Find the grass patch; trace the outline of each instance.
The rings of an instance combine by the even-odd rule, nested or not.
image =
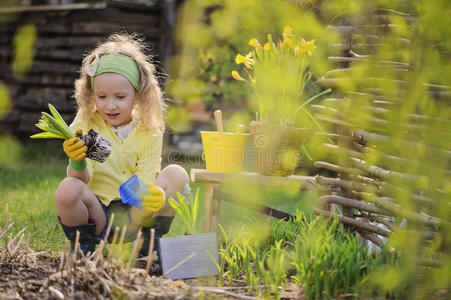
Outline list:
[[[21,148],[16,160],[0,167],[0,191],[0,225],[4,226],[5,204],[9,206],[9,219],[15,222],[13,233],[19,231],[27,225],[27,232],[31,234],[31,247],[37,251],[49,250],[56,253],[63,249],[65,236],[57,221],[57,212],[55,208],[54,195],[58,184],[66,175],[67,158],[61,150],[61,143],[50,141],[46,142],[41,141],[39,143],[34,142]],[[238,196],[244,199],[249,199],[293,214],[299,208],[308,214],[311,210],[316,195],[311,192],[299,192],[288,194],[282,189],[270,189],[262,187],[246,188],[224,185],[224,191]],[[267,220],[269,217],[221,200],[220,213],[220,223],[226,228],[235,228],[244,224],[249,217]],[[199,213],[197,225],[197,232],[203,232],[203,223],[204,185],[197,183],[190,183],[193,191],[199,187],[200,197]],[[184,227],[180,219],[176,217],[167,236],[175,236],[184,234]],[[190,169],[198,166],[184,166],[189,174]]]
[[[390,254],[384,249],[379,253],[369,254],[366,247],[361,244],[354,235],[347,233],[342,224],[335,220],[331,222],[320,217],[307,217],[299,211],[293,220],[286,222],[281,220],[269,222],[264,222],[250,218],[247,223],[238,230],[231,234],[223,230],[223,241],[220,245],[219,254],[219,285],[234,285],[236,281],[245,281],[249,292],[259,297],[268,297],[279,299],[283,297],[283,291],[289,283],[294,283],[303,287],[303,296],[307,299],[329,299],[343,296],[354,297],[361,295],[376,296],[384,296],[384,292],[378,291],[368,292],[367,288],[371,286],[369,279],[373,271],[384,265],[394,266],[397,262],[396,254]]]
[[[0,166],[0,188],[1,192],[0,223],[3,227],[5,220],[5,210],[6,204],[8,204],[9,214],[9,219],[15,222],[12,232],[14,233],[20,231],[24,226],[28,227],[26,232],[30,233],[30,240],[32,248],[37,251],[49,250],[56,251],[62,250],[64,246],[64,235],[57,222],[57,214],[54,202],[54,196],[56,188],[65,175],[65,169],[67,164],[67,160],[63,155],[56,153],[54,149],[59,149],[55,143],[46,143],[38,146],[33,145],[23,147],[17,160],[6,165]]]

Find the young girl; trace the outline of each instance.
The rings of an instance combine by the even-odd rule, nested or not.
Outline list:
[[[112,151],[104,163],[85,159],[87,148],[79,138],[68,139],[63,143],[64,149],[69,158],[66,177],[58,186],[55,197],[58,220],[71,244],[72,252],[77,231],[79,231],[80,247],[84,254],[94,251],[96,244],[104,237],[107,224],[113,212],[115,216],[112,228],[127,226],[129,236],[135,235],[140,227],[143,227],[144,244],[139,255],[146,256],[148,249],[150,227],[155,228],[157,238],[168,232],[174,213],[167,201],[170,197],[177,199],[177,192],[183,192],[185,185],[190,181],[186,171],[178,165],[170,165],[160,171],[163,132],[165,128],[163,120],[164,105],[162,95],[155,74],[155,68],[144,54],[144,46],[136,37],[125,34],[113,34],[84,58],[79,77],[75,83],[75,96],[78,106],[78,112],[70,127],[79,134],[92,129],[112,142]],[[140,210],[127,204],[122,204],[119,193],[119,186],[135,173],[149,188],[142,202],[144,209]]]

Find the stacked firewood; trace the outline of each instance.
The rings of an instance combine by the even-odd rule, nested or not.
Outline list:
[[[327,139],[321,147],[325,154],[320,160],[315,162],[316,167],[329,170],[330,176],[317,176],[317,182],[329,192],[319,199],[319,205],[315,212],[330,217],[337,217],[345,224],[354,229],[363,237],[379,246],[394,232],[417,233],[424,242],[440,239],[442,252],[447,247],[446,234],[450,227],[450,219],[440,213],[440,206],[449,209],[450,204],[446,189],[451,171],[451,152],[449,146],[451,123],[449,119],[413,112],[409,105],[416,105],[410,97],[430,97],[436,105],[450,105],[451,88],[447,86],[423,83],[421,95],[408,93],[412,91],[411,83],[406,80],[411,72],[416,72],[415,67],[401,54],[390,52],[390,57],[385,59],[382,49],[389,43],[396,43],[400,50],[411,49],[413,42],[405,36],[393,34],[397,25],[389,22],[395,18],[402,18],[409,30],[417,19],[408,14],[390,10],[379,9],[367,17],[338,22],[329,28],[339,31],[344,42],[333,46],[341,51],[339,55],[330,57],[330,61],[338,64],[338,68],[328,72],[316,83],[324,87],[334,88],[337,96],[325,100],[321,105],[313,105],[317,118],[330,125],[329,133],[317,133]],[[440,139],[433,140],[431,136],[436,128],[441,128]],[[428,262],[433,265],[438,264],[437,260]],[[421,154],[418,158],[415,153]]]
[[[39,119],[40,111],[47,110],[47,103],[52,103],[69,123],[74,116],[75,108],[73,96],[73,84],[78,75],[84,53],[91,49],[99,42],[103,40],[112,33],[119,32],[123,30],[130,33],[137,33],[142,36],[150,47],[148,55],[157,56],[155,60],[160,61],[165,58],[161,56],[160,48],[168,46],[163,43],[163,35],[167,35],[165,24],[165,16],[162,12],[162,8],[159,2],[125,1],[100,1],[62,5],[21,6],[15,7],[0,7],[0,17],[2,21],[0,28],[0,81],[8,88],[12,103],[12,108],[7,116],[1,122],[3,129],[10,130],[17,134],[28,136],[38,131],[33,125]],[[36,38],[32,49],[34,53],[33,62],[30,70],[25,74],[14,74],[12,64],[15,54],[15,36],[20,28],[28,24],[33,24],[36,30]]]

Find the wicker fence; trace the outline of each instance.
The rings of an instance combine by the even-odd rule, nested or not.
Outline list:
[[[317,83],[324,87],[332,87],[336,92],[337,97],[327,99],[320,105],[313,105],[317,118],[330,125],[329,133],[319,134],[328,138],[321,146],[326,154],[321,160],[314,163],[316,167],[332,171],[335,176],[317,176],[317,182],[329,192],[320,198],[318,208],[314,212],[330,217],[336,216],[344,223],[355,229],[361,236],[381,246],[383,242],[383,237],[387,237],[397,230],[407,233],[417,233],[426,246],[429,241],[439,238],[441,242],[441,251],[445,251],[449,245],[446,235],[450,227],[450,218],[440,210],[450,210],[449,192],[445,192],[451,173],[451,154],[449,142],[451,138],[451,120],[418,112],[408,106],[416,104],[411,97],[429,97],[437,107],[441,105],[449,106],[451,95],[451,87],[425,83],[421,83],[421,95],[411,93],[415,88],[409,80],[414,77],[418,67],[405,60],[393,60],[398,54],[392,51],[387,59],[381,50],[387,43],[396,43],[400,58],[404,52],[414,56],[412,41],[395,31],[397,25],[390,22],[393,18],[401,18],[409,31],[417,18],[405,13],[379,9],[369,17],[336,20],[329,28],[341,32],[343,43],[334,45],[341,53],[328,59],[337,64],[337,68],[326,73]],[[430,136],[441,127],[440,138],[435,140]],[[440,261],[431,260],[422,262],[431,265],[440,265]],[[423,153],[419,158],[413,153]]]

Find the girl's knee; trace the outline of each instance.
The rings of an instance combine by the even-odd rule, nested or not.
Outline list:
[[[179,191],[183,191],[184,186],[189,183],[189,177],[186,171],[183,167],[180,166],[175,164],[171,164],[164,168],[159,175],[159,177],[162,176],[165,181],[177,190]]]
[[[61,181],[56,191],[55,196],[55,201],[59,204],[65,206],[73,206],[77,200],[79,201],[83,192],[84,184],[80,179],[73,177],[67,177]]]

